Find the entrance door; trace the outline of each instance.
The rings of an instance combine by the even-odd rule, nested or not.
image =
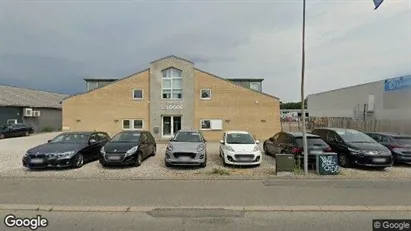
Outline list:
[[[181,130],[181,116],[163,116],[162,119],[162,136],[165,137],[173,137],[175,133]]]

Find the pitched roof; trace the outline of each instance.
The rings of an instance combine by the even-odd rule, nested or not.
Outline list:
[[[9,106],[26,107],[49,108],[61,108],[61,103],[62,99],[68,96],[68,95],[37,90],[32,89],[20,88],[12,86],[0,85],[0,106]]]

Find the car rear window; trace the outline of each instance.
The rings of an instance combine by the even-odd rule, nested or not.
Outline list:
[[[317,137],[307,137],[307,146],[328,146],[321,138]],[[303,144],[302,137],[295,137],[296,141],[299,146],[303,146]]]
[[[411,137],[395,137],[395,141],[396,140],[398,144],[403,145],[411,145]]]

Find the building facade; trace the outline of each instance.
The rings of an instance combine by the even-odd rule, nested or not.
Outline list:
[[[113,81],[111,83],[68,98],[63,101],[63,129],[72,131],[85,130],[103,130],[113,135],[123,130],[150,130],[158,140],[169,140],[179,129],[201,129],[208,140],[220,140],[224,130],[246,130],[250,132],[257,138],[265,138],[281,130],[278,98],[237,84],[228,80],[195,68],[194,63],[174,56],[170,56],[152,62],[148,69],[142,71],[124,78]]]
[[[60,131],[62,128],[62,111],[60,102],[69,95],[47,92],[30,89],[20,88],[10,86],[0,85],[0,124],[23,123],[33,128],[34,132],[53,131]]]
[[[314,94],[308,96],[308,109],[310,112],[310,116],[319,117],[346,117],[362,119],[363,118],[369,118],[393,120],[401,120],[411,118],[411,75],[408,75],[364,84],[325,92]]]

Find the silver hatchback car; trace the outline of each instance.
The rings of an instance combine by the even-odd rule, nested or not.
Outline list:
[[[206,141],[203,135],[200,131],[196,130],[179,130],[175,135],[170,141],[166,149],[165,158],[165,164],[167,167],[172,166],[197,166],[206,167],[207,159],[206,145]]]

